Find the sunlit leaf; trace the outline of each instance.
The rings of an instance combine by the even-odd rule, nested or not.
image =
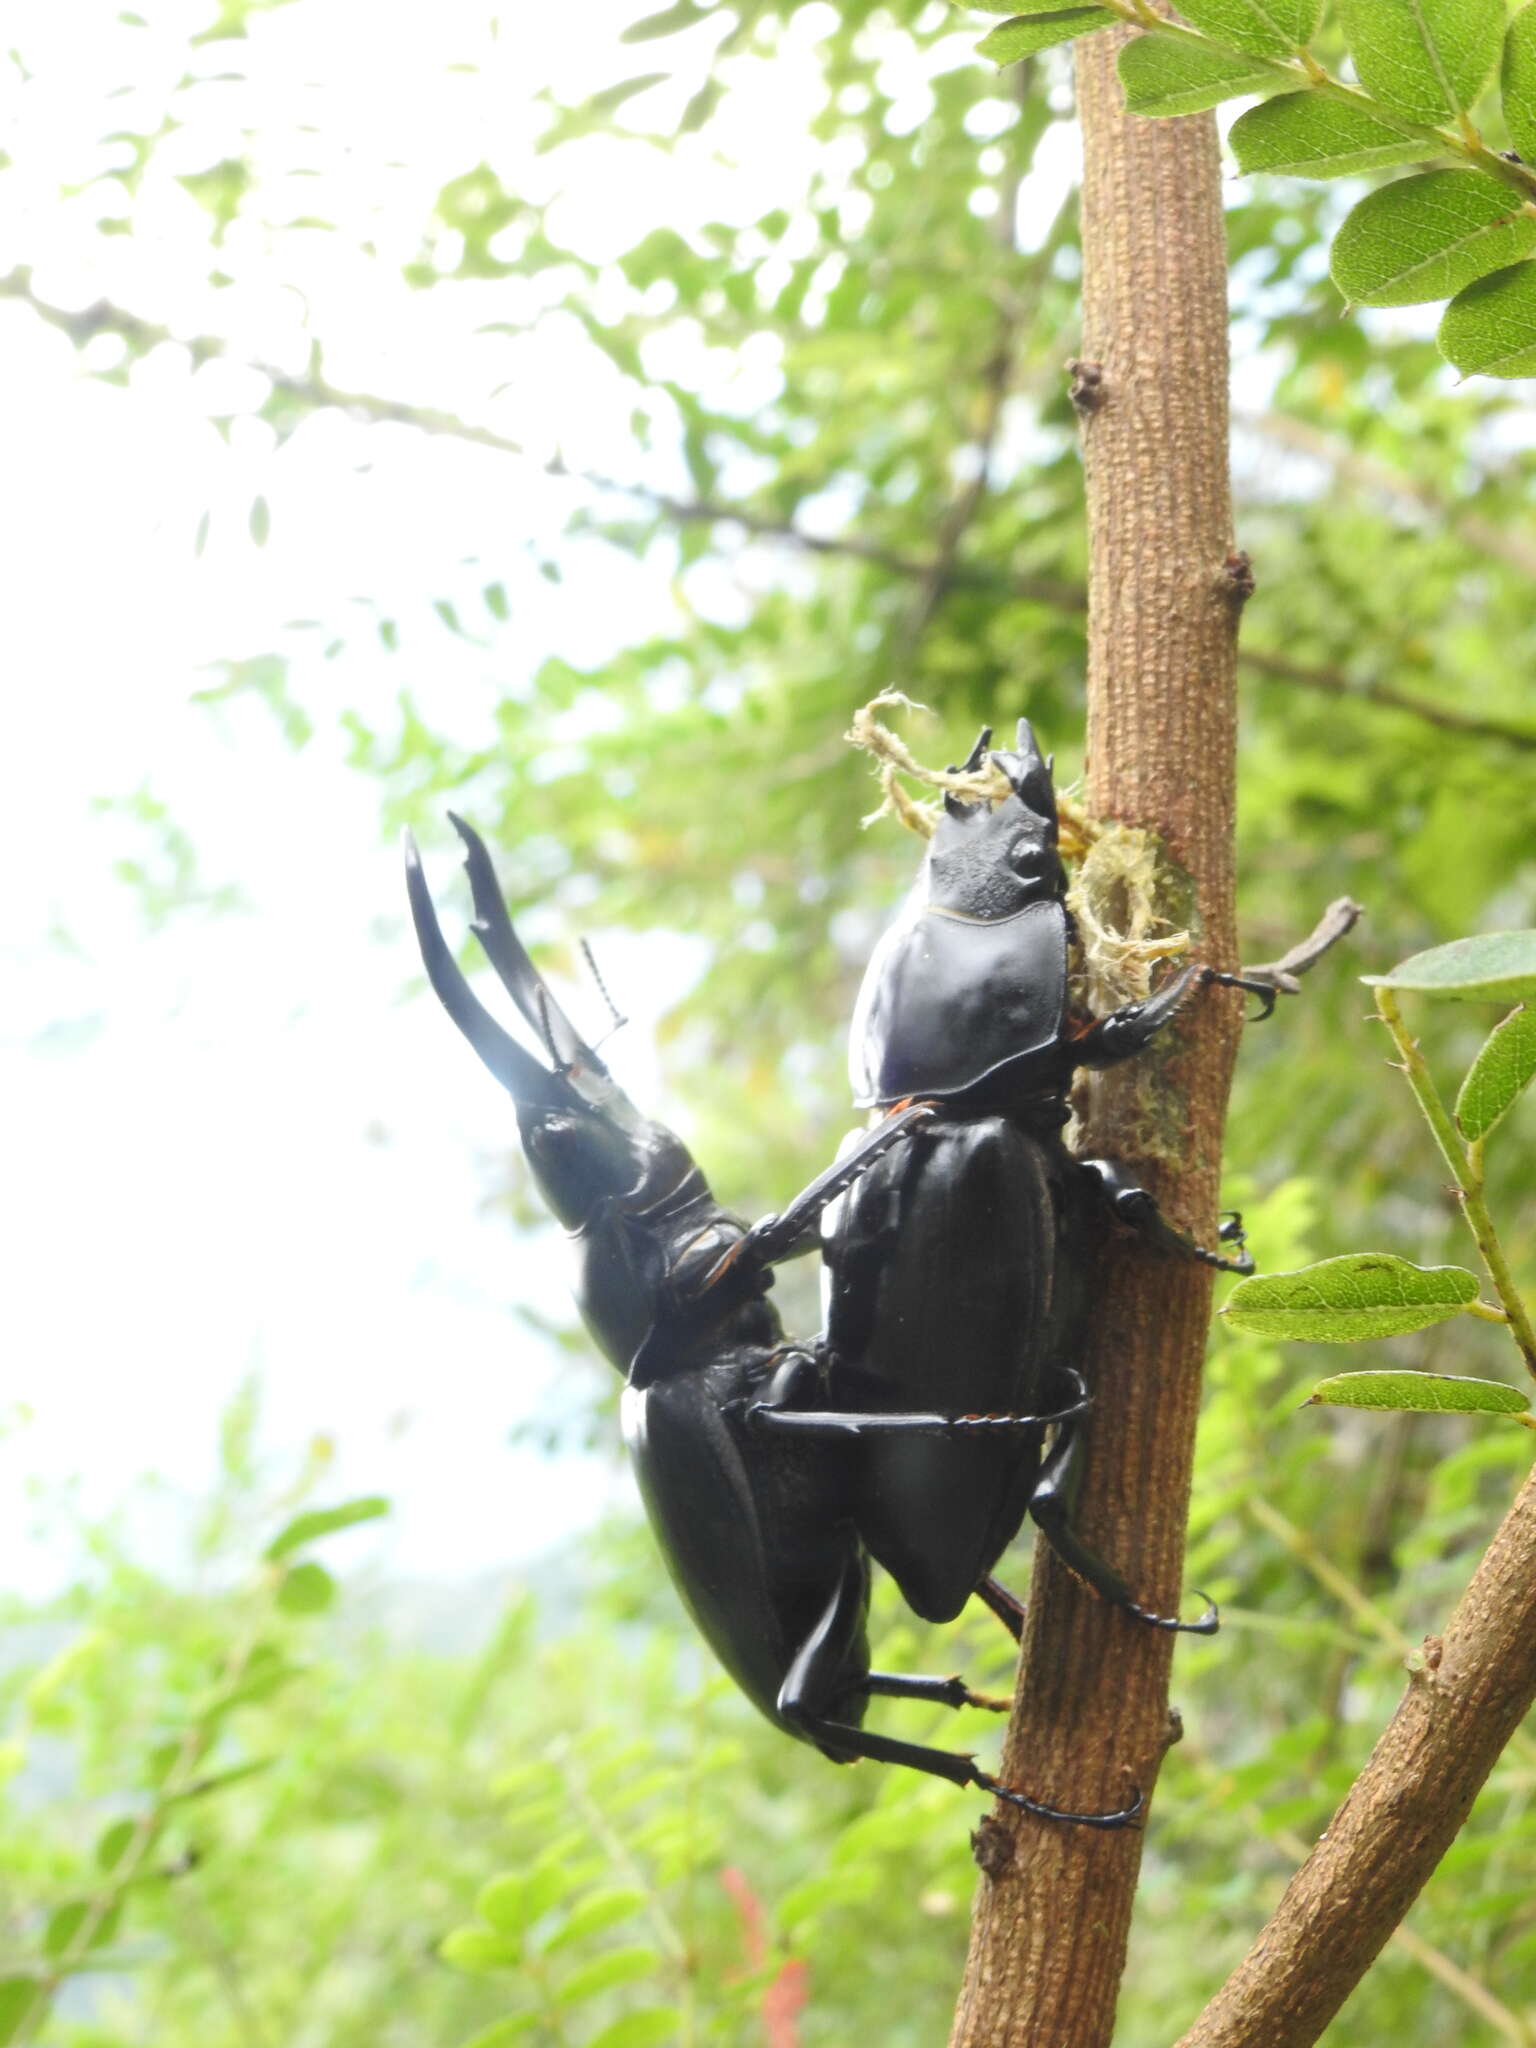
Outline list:
[[[1020,15],[1002,23],[988,33],[977,46],[978,53],[1003,66],[1045,49],[1114,23],[1116,17],[1107,9],[1094,5],[1079,5]]]
[[[1459,939],[1411,956],[1384,975],[1360,977],[1366,984],[1460,1000],[1522,1002],[1536,995],[1536,930],[1515,930]]]
[[[456,1968],[473,1975],[491,1974],[518,1967],[521,1957],[521,1946],[515,1939],[481,1926],[467,1926],[452,1930],[440,1941],[438,1952],[443,1960]]]
[[[1436,337],[1442,354],[1464,375],[1482,374],[1498,378],[1521,378],[1536,375],[1536,264],[1525,261],[1481,279],[1466,288],[1447,308]]]
[[[1332,178],[1417,160],[1424,155],[1424,144],[1349,105],[1308,92],[1295,92],[1274,97],[1240,114],[1227,137],[1242,171]]]
[[[1362,85],[1373,98],[1420,121],[1438,123],[1470,109],[1490,79],[1499,60],[1504,28],[1504,0],[1338,0],[1339,17]]]
[[[1502,67],[1502,88],[1503,110],[1514,146],[1528,162],[1536,161],[1536,0],[1515,14],[1506,34]]]
[[[1361,1253],[1341,1256],[1290,1273],[1268,1274],[1239,1281],[1221,1312],[1234,1328],[1256,1335],[1317,1342],[1349,1342],[1393,1336],[1424,1328],[1462,1312],[1479,1294],[1475,1275],[1458,1267],[1421,1268],[1391,1254]]]
[[[292,1519],[279,1533],[267,1548],[266,1555],[269,1560],[277,1561],[299,1547],[326,1535],[381,1517],[389,1512],[389,1500],[383,1496],[364,1496],[329,1509],[307,1511]]]
[[[1119,52],[1118,68],[1128,110],[1144,116],[1174,116],[1207,110],[1228,99],[1278,89],[1284,78],[1240,55],[1212,47],[1192,37],[1176,37],[1150,32],[1138,37]]]
[[[24,1975],[10,1975],[0,1978],[0,2044],[8,2044],[16,2039],[23,2020],[29,2016],[40,1995],[40,1986],[35,1978]]]
[[[662,1967],[663,1957],[651,1947],[637,1945],[612,1950],[595,1957],[576,1970],[559,1985],[556,1996],[561,2005],[576,2004],[608,1990],[656,1975]]]
[[[323,1566],[306,1560],[293,1566],[285,1573],[277,1592],[277,1604],[285,1612],[293,1614],[311,1614],[321,1612],[333,1603],[336,1592],[336,1581]]]
[[[620,2018],[592,2038],[588,2048],[668,2048],[679,2039],[680,2016],[676,2008],[644,2008]]]
[[[1180,16],[1197,29],[1237,49],[1264,55],[1287,57],[1310,42],[1318,28],[1323,0],[1180,0]]]
[[[597,1934],[642,1910],[647,1902],[647,1894],[638,1887],[610,1887],[589,1893],[572,1908],[567,1920],[543,1943],[544,1952],[551,1953]]]
[[[1482,1140],[1497,1126],[1536,1073],[1536,1010],[1522,1005],[1497,1025],[1478,1054],[1463,1083],[1456,1102],[1455,1117],[1464,1137],[1470,1142]]]

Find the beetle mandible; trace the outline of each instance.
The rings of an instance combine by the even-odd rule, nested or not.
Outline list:
[[[549,1063],[509,1035],[472,993],[440,931],[415,846],[407,840],[407,882],[413,919],[429,982],[480,1058],[513,1097],[526,1156],[544,1199],[567,1232],[575,1255],[577,1304],[600,1349],[625,1376],[622,1426],[657,1542],[686,1608],[735,1682],[774,1724],[840,1763],[872,1757],[978,1787],[1042,1817],[1103,1828],[1129,1824],[1140,1809],[1139,1793],[1114,1812],[1066,1812],[990,1776],[970,1756],[883,1736],[861,1725],[870,1696],[996,1706],[954,1679],[871,1671],[866,1627],[871,1567],[855,1525],[860,1465],[874,1443],[981,1435],[1033,1443],[1047,1427],[1069,1423],[1087,1405],[1080,1378],[1064,1369],[1053,1390],[1040,1372],[1041,1412],[970,1415],[886,1405],[875,1415],[802,1406],[777,1429],[759,1426],[757,1411],[775,1412],[804,1375],[825,1384],[818,1346],[788,1346],[766,1293],[772,1263],[806,1244],[826,1203],[900,1146],[934,1113],[926,1102],[899,1108],[785,1209],[750,1232],[716,1202],[689,1151],[669,1128],[639,1112],[553,998],[516,935],[482,841],[455,818],[466,849],[478,941]]]

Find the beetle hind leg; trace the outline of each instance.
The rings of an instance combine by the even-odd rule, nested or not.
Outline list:
[[[1081,1440],[1073,1424],[1064,1425],[1042,1471],[1028,1509],[1039,1530],[1069,1569],[1091,1587],[1103,1600],[1146,1625],[1170,1632],[1212,1635],[1219,1629],[1219,1610],[1205,1595],[1206,1608],[1194,1622],[1159,1614],[1139,1603],[1121,1575],[1085,1541],[1073,1525],[1071,1509]]]
[[[967,1691],[958,1680],[907,1678],[901,1675],[867,1672],[851,1681],[841,1660],[867,1597],[867,1582],[862,1570],[852,1564],[844,1571],[823,1614],[795,1656],[777,1697],[777,1713],[796,1733],[838,1761],[869,1760],[897,1764],[946,1779],[959,1787],[976,1787],[1040,1818],[1101,1829],[1116,1829],[1134,1824],[1144,1805],[1138,1790],[1125,1807],[1107,1812],[1078,1812],[1058,1808],[1002,1783],[978,1767],[974,1757],[880,1735],[838,1718],[838,1709],[867,1693],[930,1699],[958,1706],[968,1701],[955,1695]]]

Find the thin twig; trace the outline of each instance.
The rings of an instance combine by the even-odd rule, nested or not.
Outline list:
[[[1536,1377],[1536,1330],[1513,1278],[1484,1196],[1483,1147],[1481,1141],[1468,1144],[1462,1140],[1436,1088],[1418,1044],[1406,1028],[1394,991],[1378,984],[1375,991],[1378,1012],[1387,1026],[1401,1057],[1402,1070],[1453,1178],[1455,1193],[1508,1320],[1508,1326],[1528,1370]]]
[[[490,450],[536,466],[549,476],[601,494],[627,498],[678,525],[734,526],[750,536],[828,558],[850,559],[923,586],[992,590],[1068,613],[1082,613],[1087,605],[1083,587],[1067,579],[1008,570],[971,562],[917,557],[852,532],[826,535],[808,531],[791,518],[708,497],[686,498],[645,483],[569,464],[559,452],[543,456],[515,438],[442,409],[340,388],[324,376],[317,346],[306,374],[300,376],[263,361],[236,357],[218,336],[180,336],[103,299],[77,313],[54,307],[36,293],[29,268],[19,267],[0,280],[0,298],[20,300],[81,347],[100,334],[115,334],[141,353],[164,343],[185,348],[195,363],[228,359],[262,377],[295,408],[309,413],[333,410],[368,424],[395,424]],[[1254,675],[1351,701],[1396,710],[1438,728],[1525,750],[1536,750],[1536,726],[1466,712],[1331,665],[1303,663],[1273,651],[1246,646],[1239,648],[1239,663]]]

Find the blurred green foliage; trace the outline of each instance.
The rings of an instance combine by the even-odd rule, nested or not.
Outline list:
[[[866,950],[915,859],[897,829],[861,830],[873,785],[840,737],[852,706],[894,683],[939,712],[918,748],[939,760],[1026,711],[1070,767],[1081,732],[1085,539],[1066,363],[1075,349],[1078,275],[1068,65],[1053,51],[999,82],[946,7],[750,3],[594,11],[591,89],[527,97],[528,126],[488,145],[473,123],[431,202],[403,218],[382,168],[359,221],[320,130],[221,99],[324,0],[179,15],[171,55],[44,167],[126,252],[170,187],[207,222],[176,311],[132,290],[80,311],[22,242],[0,295],[29,304],[119,380],[165,349],[266,367],[217,425],[271,452],[346,418],[473,448],[506,475],[505,519],[417,617],[388,589],[343,589],[268,649],[233,648],[221,692],[259,694],[295,743],[339,725],[382,810],[437,842],[447,801],[470,811],[544,935],[627,926],[692,934],[707,964],[664,1027],[665,1100],[742,1209],[772,1207],[825,1158],[847,1115],[839,1041]],[[187,1569],[150,1571],[106,1531],[67,1597],[8,1605],[0,1856],[0,2031],[30,2024],[39,1956],[72,1957],[45,2034],[66,2048],[604,2041],[926,2045],[941,2037],[964,1942],[974,1804],[908,1774],[834,1770],[758,1723],[689,1639],[640,1529],[605,1530],[583,1562],[580,1604],[509,1592],[501,1621],[457,1655],[415,1647],[385,1598],[351,1590],[333,1614],[321,1565],[259,1566],[285,1505],[238,1445]],[[1455,387],[1413,314],[1341,318],[1323,245],[1363,188],[1249,179],[1231,192],[1237,537],[1258,571],[1246,618],[1239,838],[1247,954],[1276,956],[1341,892],[1368,905],[1367,924],[1243,1050],[1228,1177],[1266,1270],[1368,1245],[1427,1263],[1464,1257],[1436,1163],[1382,1053],[1354,975],[1466,932],[1536,923],[1533,452],[1520,389]],[[1191,1529],[1190,1578],[1224,1601],[1221,1639],[1181,1645],[1175,1690],[1187,1730],[1160,1783],[1119,2038],[1143,2048],[1175,2034],[1241,1951],[1392,1709],[1409,1646],[1442,1619],[1528,1458],[1526,1435],[1469,1419],[1296,1411],[1313,1371],[1266,1340],[1217,1330]],[[1536,2026],[1536,1748],[1513,1747],[1412,1921],[1417,1934]],[[68,1908],[103,1893],[110,1829],[155,1811],[154,1750],[195,1730],[257,1610],[262,1642],[304,1670],[221,1720],[212,1769],[266,1765],[174,1813],[96,1944],[74,1957]],[[323,295],[282,288],[317,244],[362,267],[402,326],[425,306],[458,349],[452,390],[415,371],[365,390],[328,354]],[[1417,1958],[1391,1947],[1329,2039],[1491,2042],[1501,2034]],[[570,228],[569,195],[645,177],[661,157],[723,195],[718,219],[647,222],[610,250]],[[578,454],[497,410],[540,344],[561,348],[623,432]],[[635,568],[667,601],[632,633],[616,598],[603,656],[571,662],[525,628],[559,594]],[[994,1626],[925,1632],[882,1591],[880,1660],[1005,1685],[1009,1647]],[[1393,1341],[1392,1364],[1489,1376],[1509,1371],[1502,1333],[1460,1320]],[[1489,1163],[1489,1194],[1517,1272],[1531,1268],[1525,1107]],[[798,124],[770,205],[745,115],[784,79]],[[1425,1030],[1447,1087],[1476,1052],[1485,1020],[1444,1013]],[[146,792],[132,823],[165,841],[135,866],[162,893],[189,856]],[[487,6],[457,65],[488,76],[520,29]],[[439,666],[467,649],[490,710],[447,710]],[[281,541],[282,494],[259,489],[244,520],[252,548]],[[21,42],[20,93],[54,89],[65,57]],[[896,1708],[913,1736],[984,1742],[988,1728]],[[523,507],[529,479],[556,483],[563,528]]]

